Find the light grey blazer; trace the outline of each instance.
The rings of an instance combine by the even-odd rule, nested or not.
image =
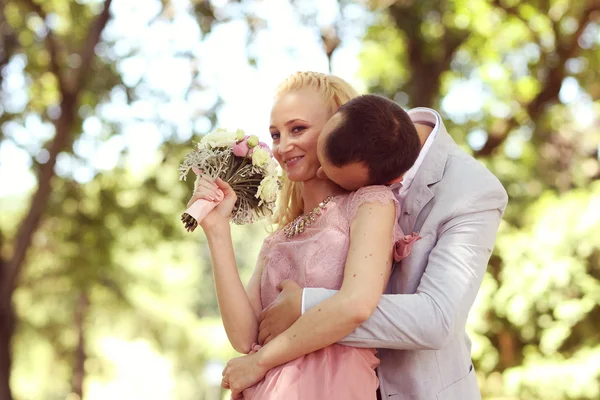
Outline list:
[[[475,299],[494,246],[497,231],[508,200],[506,192],[498,179],[481,164],[457,146],[442,124],[407,193],[399,220],[404,233],[419,232],[422,239],[415,244],[410,255],[393,269],[386,293],[372,317],[340,343],[357,347],[377,348],[381,363],[378,370],[382,400],[475,400],[481,398],[470,354],[471,343],[465,331],[467,315]],[[304,294],[305,310],[313,306],[336,292],[318,288],[307,288]]]

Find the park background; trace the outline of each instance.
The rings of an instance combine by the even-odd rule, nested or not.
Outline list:
[[[217,127],[241,128],[268,141],[269,112],[276,83],[297,70],[337,73],[364,93],[387,95],[404,107],[426,106],[439,110],[454,141],[493,171],[506,187],[510,201],[482,287],[469,320],[474,362],[484,399],[598,399],[600,393],[600,0],[361,0],[103,0],[1,0],[0,23],[0,400],[198,399],[217,400],[228,395],[219,388],[221,370],[228,359],[236,355],[227,342],[217,309],[208,251],[202,231],[187,235],[178,219],[191,192],[191,182],[178,182],[177,166],[193,140]],[[233,230],[242,278],[248,278],[267,229],[259,224]]]

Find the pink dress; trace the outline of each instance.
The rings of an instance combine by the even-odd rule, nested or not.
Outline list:
[[[398,204],[391,190],[383,185],[362,188],[355,192],[334,197],[313,224],[302,233],[290,239],[286,238],[281,230],[268,237],[263,244],[259,258],[263,256],[264,268],[261,283],[261,299],[264,310],[278,295],[277,284],[284,279],[293,279],[303,287],[320,287],[330,289],[340,289],[342,283],[345,263],[350,241],[350,225],[360,205],[366,202],[396,203],[396,215],[399,215]],[[375,399],[378,382],[375,369],[379,362],[373,349],[363,349],[334,344],[325,348],[296,359],[269,371],[263,380],[243,392],[245,400],[354,400]],[[394,243],[401,237],[400,227],[395,227]]]

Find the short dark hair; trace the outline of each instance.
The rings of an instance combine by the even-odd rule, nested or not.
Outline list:
[[[341,106],[338,111],[342,116],[341,121],[327,137],[325,145],[325,155],[332,164],[339,167],[355,162],[364,163],[369,171],[370,184],[386,184],[407,172],[417,159],[421,146],[420,140],[415,127],[407,113],[398,105],[389,99],[376,95],[363,95],[353,99]]]

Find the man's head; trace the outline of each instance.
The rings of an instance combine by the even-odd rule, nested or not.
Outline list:
[[[420,140],[415,127],[407,113],[398,105],[392,101],[383,97],[374,95],[363,95],[351,100],[343,105],[325,125],[318,139],[318,156],[322,167],[322,171],[328,178],[347,190],[355,190],[363,186],[375,184],[390,184],[399,179],[415,162],[421,147]]]

